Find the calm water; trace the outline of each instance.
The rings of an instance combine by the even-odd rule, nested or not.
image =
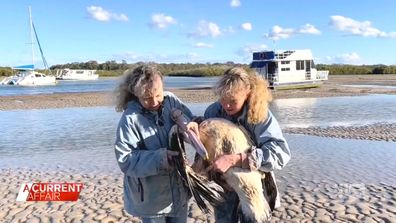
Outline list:
[[[372,123],[383,122],[396,123],[396,95],[370,95],[366,96],[344,97],[312,98],[280,99],[273,101],[271,109],[284,127],[297,127],[320,126],[346,126],[372,124]]]
[[[0,96],[11,95],[20,95],[43,94],[57,93],[80,92],[112,91],[115,89],[121,78],[101,78],[97,80],[87,81],[59,81],[58,85],[50,86],[27,87],[17,86],[10,86],[0,85]],[[164,77],[164,84],[166,89],[175,88],[204,87],[212,87],[219,77]]]
[[[348,87],[363,88],[376,88],[391,89],[396,89],[396,86],[379,85],[378,85],[341,85],[344,86]]]
[[[33,168],[55,170],[59,169],[91,173],[120,173],[116,165],[113,147],[114,135],[120,114],[115,112],[113,108],[107,107],[95,107],[91,108],[75,108],[55,109],[2,111],[0,122],[0,168]],[[279,178],[298,183],[300,179],[319,180],[325,180],[329,182],[375,182],[379,181],[391,184],[396,184],[396,178],[394,170],[396,166],[396,143],[327,138],[298,135],[286,135],[292,151],[293,158],[289,165],[280,173]],[[394,115],[396,111],[396,96],[372,95],[373,96],[309,99],[288,99],[276,100],[271,108],[280,121],[282,127],[311,125],[316,126],[343,124],[353,125],[380,122],[396,122]],[[188,104],[195,114],[202,115],[208,104]]]

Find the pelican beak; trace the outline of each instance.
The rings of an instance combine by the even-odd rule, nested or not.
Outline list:
[[[171,117],[175,122],[187,136],[197,153],[204,159],[208,159],[208,154],[206,149],[195,133],[187,128],[187,120],[185,119],[182,111],[178,109],[173,109],[171,113]]]
[[[205,147],[193,131],[188,130],[187,132],[188,138],[189,138],[192,145],[198,154],[205,160],[209,159],[208,158],[208,153]]]

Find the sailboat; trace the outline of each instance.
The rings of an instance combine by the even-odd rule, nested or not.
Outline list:
[[[31,13],[31,8],[29,7],[30,36],[31,40],[30,42],[31,46],[32,56],[32,64],[13,67],[13,71],[14,69],[18,73],[1,81],[1,84],[6,85],[32,86],[49,85],[53,85],[57,84],[55,76],[52,75],[45,58],[40,44],[32,18]],[[35,36],[35,38],[40,51],[41,56],[45,69],[49,71],[49,75],[35,71],[34,62],[35,62],[34,55],[34,45],[33,40]]]

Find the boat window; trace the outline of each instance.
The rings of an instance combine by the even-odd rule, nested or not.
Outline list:
[[[290,55],[294,53],[294,51],[286,51],[282,53],[279,53],[275,54],[277,59],[284,59]]]
[[[250,67],[253,68],[261,68],[267,66],[265,65],[269,63],[265,61],[255,61],[251,63]]]
[[[253,60],[261,60],[274,59],[275,57],[275,53],[272,51],[266,51],[264,52],[257,52],[253,53]]]
[[[281,68],[281,71],[290,71],[290,68]]]
[[[305,62],[306,67],[306,72],[310,72],[311,68],[311,60],[307,60],[305,61],[306,63]]]
[[[281,61],[281,64],[290,64],[290,61]]]
[[[296,70],[304,70],[304,60],[297,60],[296,63]]]

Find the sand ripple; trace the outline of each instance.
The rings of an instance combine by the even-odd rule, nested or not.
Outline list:
[[[139,222],[139,220],[123,211],[122,190],[122,174],[107,175],[79,174],[68,172],[41,172],[22,169],[5,169],[0,171],[0,193],[4,196],[0,200],[0,218],[4,222]],[[396,216],[396,186],[384,184],[330,184],[324,181],[316,181],[306,182],[302,181],[300,185],[288,185],[282,192],[282,207],[276,210],[271,222],[395,222]],[[80,198],[77,202],[15,202],[16,197],[20,184],[26,182],[39,182],[37,181],[50,182],[83,182],[85,187],[81,193]],[[214,222],[213,216],[203,214],[198,208],[195,202],[191,200],[189,205],[188,222]]]

